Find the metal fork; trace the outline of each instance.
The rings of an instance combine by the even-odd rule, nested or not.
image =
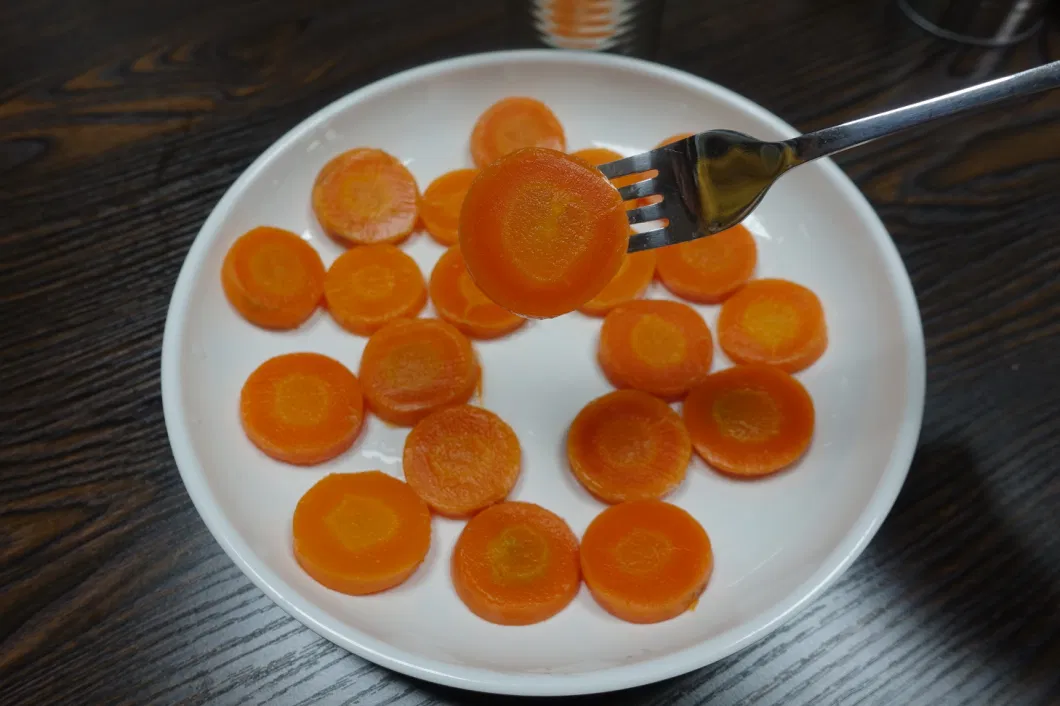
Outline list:
[[[691,240],[722,231],[742,221],[762,199],[771,185],[783,174],[800,165],[920,124],[1000,101],[1060,87],[1060,60],[1048,64],[927,100],[782,141],[766,142],[732,130],[711,130],[648,152],[601,165],[599,169],[610,179],[655,170],[657,175],[618,189],[624,201],[658,194],[663,200],[627,211],[631,225],[667,219],[667,226],[630,236],[628,252],[635,252]]]

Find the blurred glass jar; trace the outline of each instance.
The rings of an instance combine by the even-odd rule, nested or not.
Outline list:
[[[657,48],[664,0],[509,0],[509,20],[519,43],[564,49],[600,51],[644,57],[653,56]]]
[[[908,17],[923,29],[943,38],[968,44],[990,47],[1006,46],[1017,43],[1032,36],[1041,28],[1048,0],[898,0],[898,4]]]

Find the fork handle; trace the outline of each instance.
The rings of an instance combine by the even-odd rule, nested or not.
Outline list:
[[[1041,66],[923,101],[800,136],[784,142],[794,151],[794,166],[842,151],[914,126],[1000,101],[1060,87],[1060,60]]]

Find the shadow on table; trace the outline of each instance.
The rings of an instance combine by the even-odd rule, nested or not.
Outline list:
[[[992,675],[1009,675],[1011,681],[1021,683],[1027,692],[1041,693],[1060,689],[1056,669],[1060,662],[1060,579],[1055,550],[1060,544],[1055,541],[1035,552],[1027,527],[1053,527],[1052,538],[1060,528],[1060,506],[1048,508],[1031,500],[1037,478],[1005,478],[1005,487],[1011,497],[1021,490],[1022,502],[1005,516],[999,493],[991,491],[999,476],[988,477],[968,450],[952,445],[929,443],[919,447],[907,480],[891,514],[870,548],[900,584],[895,591],[926,635],[935,653],[921,656],[932,661],[956,653],[988,667]],[[1019,473],[1022,469],[1010,463],[1003,472]],[[1047,481],[1038,492],[1046,491]],[[933,536],[927,534],[945,528]]]

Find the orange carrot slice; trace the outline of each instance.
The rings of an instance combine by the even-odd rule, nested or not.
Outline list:
[[[347,450],[358,436],[363,420],[363,400],[361,387],[356,377],[337,360],[315,353],[292,353],[271,358],[258,367],[248,378],[242,389],[240,404],[242,424],[247,435],[256,446],[269,456],[292,464],[311,465],[327,461]]]
[[[479,381],[480,369],[468,339],[450,324],[434,319],[398,319],[384,326],[369,338],[361,357],[360,375],[365,397],[371,410],[382,419],[393,424],[411,426],[437,408],[467,402]]]
[[[521,468],[521,449],[515,433],[500,417],[484,409],[468,405],[460,405],[435,411],[417,423],[406,439],[403,455],[403,467],[406,481],[435,512],[451,517],[467,517],[482,509],[505,499],[515,484]]]
[[[601,316],[618,306],[640,297],[647,289],[655,274],[657,257],[654,250],[627,255],[615,277],[594,297],[578,308],[583,313],[596,316]]]
[[[629,227],[619,193],[600,172],[586,162],[553,150],[528,148],[506,156],[481,171],[468,192],[461,215],[460,246],[468,268],[476,283],[491,300],[515,313],[537,317],[553,317],[573,310],[600,292],[619,270],[628,244]]]
[[[713,374],[691,391],[684,403],[683,414],[693,444],[698,453],[712,466],[727,473],[740,476],[760,476],[773,473],[795,462],[808,448],[813,434],[815,416],[812,397],[796,379],[779,369],[763,365],[749,365],[730,368]]]
[[[659,278],[670,291],[687,300],[703,303],[719,303],[728,297],[751,278],[756,267],[757,257],[755,241],[749,231],[741,225],[737,225],[722,232],[660,249],[658,253],[657,270]]]
[[[621,159],[622,155],[615,151],[607,148],[597,147],[591,147],[572,152],[571,155],[579,158],[597,167],[603,164]]]
[[[533,504],[521,502],[504,502],[488,508],[472,518],[463,529],[453,550],[451,565],[452,580],[458,596],[473,613],[488,621],[503,625],[525,625],[543,621],[561,611],[576,595],[580,585],[578,541],[565,522],[552,512]]]
[[[229,302],[248,321],[264,328],[275,329],[295,329],[313,314],[321,299],[324,283],[324,267],[320,257],[310,245],[292,232],[272,227],[256,227],[237,239],[227,253],[222,266],[222,287]]]
[[[701,316],[692,308],[679,302],[660,300],[635,300],[617,307],[606,316],[601,331],[598,353],[598,359],[605,374],[615,387],[639,389],[669,401],[679,399],[709,374],[713,353],[711,334]]]
[[[700,524],[684,510],[659,500],[638,500],[615,505],[603,511],[590,524],[583,535],[580,558],[583,575],[593,597],[603,608],[620,619],[635,623],[655,623],[676,617],[693,605],[708,583],[713,567],[713,555],[709,537]]]
[[[437,262],[432,272],[429,287],[430,297],[440,317],[470,337],[480,339],[497,338],[523,326],[527,320],[492,302],[472,280],[458,246],[452,246]]]
[[[475,165],[481,168],[514,151],[528,147],[538,147],[561,151],[566,149],[565,135],[562,126],[554,114],[544,103],[529,97],[510,97],[501,100],[489,107],[478,119],[472,131],[470,142],[471,152]]]
[[[363,595],[379,592],[401,584],[411,576],[427,556],[431,539],[431,521],[428,507],[406,484],[379,471],[327,475],[308,490],[298,503],[294,512],[292,532],[295,557],[301,567],[317,582],[333,590],[352,595]]]
[[[582,159],[596,167],[622,158],[621,154],[606,148],[593,147],[573,152],[572,156]],[[633,174],[616,178],[611,181],[617,189],[654,176],[657,172],[653,171]],[[627,211],[647,203],[646,199],[636,199],[626,202]]]
[[[619,390],[597,398],[580,411],[570,426],[567,442],[568,457],[573,474],[586,489],[600,500],[610,503],[662,497],[677,487],[684,480],[692,449],[688,433],[679,415],[664,402],[646,393],[635,390]]]
[[[662,147],[675,143],[693,136],[696,133],[686,132],[681,132],[673,135],[659,142],[655,147],[656,149]]]
[[[315,215],[323,228],[329,235],[348,244],[396,243],[407,237],[417,224],[419,195],[415,179],[398,159],[381,150],[368,148],[357,148],[340,154],[327,163],[317,176],[312,192],[312,204]]]
[[[721,347],[735,363],[762,363],[776,366],[788,372],[797,372],[814,363],[827,349],[828,335],[823,309],[817,296],[807,288],[789,281],[778,279],[763,279],[750,282],[723,303],[718,322],[718,336]]]
[[[393,319],[404,317],[414,317],[426,304],[427,292],[423,276],[414,260],[395,246],[382,244],[354,248],[341,255],[328,270],[325,282],[325,297],[329,312],[342,327],[356,334],[369,335]]]
[[[433,180],[424,193],[420,205],[420,215],[428,232],[440,245],[451,246],[457,242],[460,211],[468,189],[479,170],[474,169],[458,169],[444,174]]]

